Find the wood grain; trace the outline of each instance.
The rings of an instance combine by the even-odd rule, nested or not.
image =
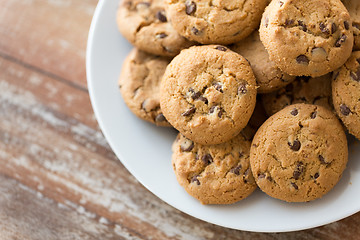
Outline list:
[[[359,239],[360,231],[360,212],[341,221],[310,230],[276,234],[254,233],[227,229],[198,220],[180,212],[164,203],[138,183],[127,171],[114,155],[100,132],[92,111],[86,86],[85,69],[85,49],[88,29],[97,0],[82,1],[70,0],[0,0],[0,196],[0,239],[190,239],[261,239]]]
[[[43,71],[59,78],[76,84],[82,87],[86,88],[86,78],[84,61],[86,49],[86,41],[91,20],[97,1],[92,0],[5,0],[0,0],[0,53],[7,56],[10,56],[32,66],[36,69]]]

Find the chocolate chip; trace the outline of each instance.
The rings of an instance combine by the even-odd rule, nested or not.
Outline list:
[[[213,159],[211,155],[209,154],[205,154],[201,159],[205,165],[208,165],[213,162]]]
[[[298,113],[298,111],[295,107],[290,113],[291,115],[296,116]]]
[[[219,108],[218,117],[221,118],[224,111],[220,106]]]
[[[161,34],[157,34],[156,37],[157,38],[162,39],[168,36],[168,35],[164,33],[159,33]]]
[[[305,23],[304,25],[304,22],[300,20],[298,20],[299,27],[300,25],[302,29],[305,33],[307,31],[307,27]]]
[[[194,147],[194,142],[188,139],[186,139],[181,143],[180,147],[181,151],[188,152],[190,152]]]
[[[319,173],[315,173],[314,175],[314,179],[317,179],[319,177]]]
[[[200,33],[200,32],[197,28],[193,27],[192,28],[191,30],[194,35],[199,35]]]
[[[324,160],[326,159],[322,156],[322,155],[318,155],[318,157],[320,161],[321,164],[330,164]]]
[[[239,87],[238,88],[238,95],[242,95],[247,93],[247,88],[245,83],[241,83]]]
[[[197,99],[201,96],[201,92],[197,91],[196,93],[191,87],[188,91],[192,93],[191,96],[191,97],[193,100]]]
[[[242,158],[244,156],[243,153],[239,152],[239,158]]]
[[[332,23],[331,28],[331,32],[332,34],[336,32],[337,28],[336,24],[334,23]]]
[[[186,111],[182,113],[182,116],[189,116],[194,113],[195,113],[196,109],[195,107],[192,107]]]
[[[218,113],[218,117],[221,118],[224,111],[221,107],[216,106],[212,106],[209,111],[210,114],[215,112],[215,109],[219,109]]]
[[[354,72],[351,72],[350,75],[351,78],[356,81],[359,81],[359,78],[360,76],[356,76],[358,75]]]
[[[157,115],[155,119],[156,122],[161,122],[166,121],[166,119],[162,113],[161,113]]]
[[[225,51],[228,49],[226,47],[222,46],[216,46],[215,49],[222,51],[226,52]]]
[[[294,20],[292,19],[286,19],[285,22],[285,26],[290,26],[294,24]]]
[[[343,115],[348,116],[351,112],[351,111],[348,106],[344,105],[346,104],[341,104],[340,107],[340,111]]]
[[[341,47],[342,44],[346,41],[347,37],[345,34],[341,34],[343,35],[336,41],[335,46],[336,47]]]
[[[231,169],[230,172],[236,174],[236,175],[240,175],[240,171],[242,167],[240,164],[239,166],[237,166]]]
[[[202,101],[206,104],[208,104],[208,99],[202,96],[201,95],[198,99],[198,100]]]
[[[295,21],[292,19],[286,19],[285,22],[285,26],[289,26],[293,25]]]
[[[312,112],[310,116],[312,118],[310,119],[315,119],[317,115],[317,111],[313,111],[315,112]]]
[[[186,7],[185,11],[187,15],[189,15],[193,14],[196,10],[197,6],[196,6],[195,2],[191,1],[192,2],[187,1],[185,4]]]
[[[285,2],[279,1],[280,8],[281,7],[282,7],[284,3]]]
[[[296,151],[298,151],[300,149],[301,145],[300,141],[296,140],[293,140],[295,141],[291,144],[289,141],[288,144],[291,150]]]
[[[296,168],[293,173],[293,178],[296,180],[298,180],[300,176],[303,172],[304,171],[304,167],[302,162],[299,162],[296,167]]]
[[[353,21],[352,26],[358,29],[360,29],[360,24],[358,23],[354,23]]]
[[[271,176],[267,176],[266,178],[268,181],[272,181],[273,180]]]
[[[200,175],[195,175],[193,178],[192,176],[191,183],[194,182],[196,182],[197,185],[200,185],[200,181],[198,180],[198,176]]]
[[[291,183],[292,186],[297,190],[298,190],[298,187],[296,183]]]
[[[296,57],[296,62],[299,64],[307,64],[305,65],[309,64],[309,60],[307,56],[303,55],[298,55],[300,56]]]
[[[320,22],[319,27],[322,33],[330,34],[329,33],[331,32],[329,30],[323,22]]]
[[[348,21],[344,21],[344,26],[346,30],[349,30],[349,25]]]
[[[223,85],[219,82],[214,82],[216,83],[213,83],[214,88],[218,91],[222,93],[223,93],[222,86]]]
[[[163,22],[167,22],[167,17],[166,19],[165,12],[163,11],[159,11],[156,13],[156,17],[159,21]]]
[[[262,173],[263,174],[258,174],[258,179],[266,178],[265,177],[266,175]]]
[[[356,72],[352,72],[350,73],[350,77],[354,80],[358,82],[360,81],[360,67],[359,67]]]

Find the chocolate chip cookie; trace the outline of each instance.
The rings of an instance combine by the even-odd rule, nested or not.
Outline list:
[[[270,60],[274,61],[281,70],[291,75],[300,76],[310,76],[315,77],[320,76],[335,70],[344,64],[351,53],[353,45],[353,32],[349,13],[340,0],[274,0],[269,5],[264,12],[260,26],[260,38],[269,54]]]
[[[232,50],[240,54],[246,58],[250,63],[255,75],[258,87],[258,93],[266,93],[271,92],[277,90],[293,81],[296,78],[287,74],[283,72],[276,66],[274,62],[270,61],[269,56],[265,48],[260,40],[258,31],[254,31],[250,36],[243,40],[237,43],[232,46]]]
[[[356,50],[360,50],[360,1],[358,0],[343,0],[343,2],[345,6],[348,10],[351,17],[353,29],[354,37],[354,47],[352,47]]]
[[[252,172],[257,184],[261,190],[272,197],[289,202],[304,202],[313,200],[321,197],[333,188],[341,177],[342,173],[346,166],[348,159],[347,139],[342,126],[336,116],[330,111],[320,106],[304,104],[296,104],[287,107],[272,116],[260,127],[253,140],[250,152],[250,160]]]
[[[226,1],[198,0],[165,0],[168,15],[174,28],[182,35],[191,40],[199,42],[203,44],[209,44],[213,43],[220,44],[228,44],[233,43],[242,39],[249,35],[258,25],[267,2],[263,0],[248,0]]]
[[[164,8],[164,4],[163,0],[122,0],[120,3],[117,13],[117,23],[119,30],[128,41],[141,50],[157,55],[170,56],[176,56],[181,50],[194,44],[178,34],[168,21],[168,18]]]
[[[196,143],[179,134],[172,146],[173,153],[172,158],[172,164],[177,179],[179,183],[189,194],[197,199],[203,204],[230,204],[245,198],[249,195],[256,189],[256,185],[250,169],[249,157],[250,145],[251,143],[240,134],[236,137],[225,143],[207,146]]]
[[[351,134],[360,140],[360,51],[355,51],[344,65],[338,71],[334,72],[333,80],[332,85],[332,93],[334,105],[337,114]]]
[[[170,126],[163,114],[160,108],[160,82],[165,70],[171,59],[165,57],[161,57],[149,54],[134,48],[127,57],[123,65],[119,80],[119,85],[120,91],[125,102],[133,113],[140,118],[153,123],[159,126]]]
[[[299,103],[305,103],[319,105],[331,110],[333,109],[332,105],[331,94],[331,82],[332,74],[327,74],[320,77],[313,78],[309,77],[297,77],[296,80],[285,87],[275,92],[267,94],[262,95],[262,99],[264,107],[269,116],[270,116],[279,111],[285,107],[292,104]]]
[[[255,106],[256,100],[256,83],[254,75],[249,64],[243,57],[223,46],[219,45],[210,45],[206,46],[197,46],[186,49],[173,59],[166,69],[164,76],[161,83],[161,91],[160,102],[163,113],[167,120],[180,132],[188,138],[198,143],[206,145],[211,144],[217,144],[225,142],[234,137],[247,125]]]

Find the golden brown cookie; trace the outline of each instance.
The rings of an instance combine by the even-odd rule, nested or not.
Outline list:
[[[244,38],[257,28],[259,24],[261,16],[268,1],[260,0],[244,0],[230,1],[222,0],[218,1],[206,0],[165,0],[168,15],[174,28],[182,35],[191,40],[199,42],[203,44],[228,44],[236,42]]]
[[[250,145],[251,143],[240,134],[236,137],[225,143],[207,146],[196,143],[179,134],[172,146],[173,153],[172,158],[172,164],[177,179],[179,183],[189,194],[197,199],[203,204],[230,204],[236,202],[245,198],[249,195],[256,189],[256,185],[250,169],[249,157]]]
[[[287,107],[272,116],[260,127],[253,140],[250,152],[250,161],[253,174],[259,188],[264,192],[272,197],[289,202],[305,202],[320,198],[334,187],[341,177],[342,173],[346,166],[348,159],[347,139],[342,126],[334,114],[330,111],[320,106],[305,104],[296,104]]]
[[[309,76],[316,77],[326,74],[335,70],[345,63],[351,53],[353,45],[353,34],[350,16],[347,10],[340,0],[273,0],[266,9],[263,15],[259,31],[261,40],[269,54],[270,60],[274,61],[281,70],[291,75],[298,76]]]
[[[343,2],[349,13],[350,14],[353,28],[354,38],[354,47],[352,47],[356,50],[360,50],[360,1],[358,0],[343,0]]]
[[[297,79],[285,87],[275,92],[267,94],[262,95],[262,99],[264,107],[268,115],[270,116],[279,111],[285,107],[292,104],[299,103],[305,103],[319,105],[331,110],[333,109],[332,105],[331,96],[331,82],[332,74],[327,74],[320,77],[313,78],[309,77],[297,77]]]
[[[128,41],[141,50],[157,55],[168,56],[175,56],[183,49],[194,44],[178,34],[168,21],[168,18],[164,8],[164,0],[121,0],[117,13],[117,23],[119,30]]]
[[[334,106],[337,114],[351,134],[360,140],[360,51],[355,51],[344,65],[338,71],[334,72],[333,80],[332,85],[332,94]]]
[[[131,111],[140,118],[153,123],[159,126],[171,126],[164,117],[160,108],[160,81],[170,60],[169,58],[152,55],[134,48],[125,59],[119,79],[119,85],[120,91],[125,102]]]
[[[250,63],[255,75],[258,87],[258,93],[266,93],[271,92],[277,90],[295,80],[295,77],[287,74],[283,72],[276,66],[274,62],[270,61],[269,56],[265,48],[260,40],[258,31],[254,31],[250,36],[243,40],[235,44],[231,47],[233,51],[238,53],[247,59]]]
[[[255,106],[256,100],[256,84],[254,75],[248,63],[243,57],[223,46],[217,45],[210,45],[206,46],[197,46],[184,50],[177,56],[173,59],[166,69],[161,85],[161,95],[160,102],[163,113],[167,120],[180,132],[188,138],[200,144],[217,144],[225,142],[234,137],[247,125]]]

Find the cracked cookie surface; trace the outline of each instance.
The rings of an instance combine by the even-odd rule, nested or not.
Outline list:
[[[180,50],[188,47],[194,44],[177,33],[168,21],[168,18],[164,8],[164,0],[121,0],[117,13],[117,23],[119,30],[128,41],[141,50],[157,55],[168,56],[174,56],[178,54]]]
[[[256,185],[250,169],[249,157],[250,145],[251,143],[240,134],[228,142],[217,145],[211,145],[207,146],[196,143],[179,134],[172,146],[173,153],[172,158],[172,164],[177,179],[179,183],[189,194],[197,199],[203,204],[230,204],[245,198],[249,195],[256,189]]]
[[[353,45],[353,34],[350,16],[347,10],[340,0],[273,0],[266,9],[263,15],[260,26],[260,38],[269,54],[270,60],[274,61],[281,70],[291,75],[298,76],[310,76],[315,77],[323,75],[332,71],[344,64],[351,53]]]
[[[334,114],[328,110],[320,106],[305,104],[296,104],[287,107],[272,116],[260,127],[253,140],[250,152],[250,160],[252,172],[257,184],[261,190],[272,197],[290,202],[301,202],[310,201],[321,197],[333,188],[339,180],[348,160],[347,140],[342,126]]]
[[[235,1],[221,0],[165,0],[166,8],[172,24],[177,31],[182,35],[191,40],[199,42],[203,44],[209,44],[213,43],[220,44],[228,44],[233,43],[242,39],[249,35],[258,26],[260,19],[265,7],[268,3],[263,0],[239,0]]]
[[[360,51],[355,51],[348,60],[338,71],[334,72],[333,80],[332,85],[332,95],[335,109],[337,114],[340,118],[350,133],[356,137],[356,138],[360,139]]]
[[[333,109],[332,105],[331,92],[331,84],[332,74],[327,74],[320,77],[313,78],[309,77],[297,77],[297,79],[285,87],[277,91],[267,94],[262,95],[263,105],[268,115],[270,116],[279,111],[287,106],[297,103],[303,103],[319,105],[331,110]]]
[[[165,70],[171,59],[164,57],[152,55],[134,48],[124,61],[118,84],[119,84],[120,91],[125,102],[133,113],[140,118],[153,123],[159,126],[171,126],[167,121],[160,108],[160,82]]]
[[[287,74],[283,72],[276,66],[274,62],[270,61],[269,56],[265,48],[260,40],[258,31],[254,31],[250,36],[243,40],[233,45],[231,49],[246,58],[250,63],[256,78],[257,84],[259,88],[257,89],[258,93],[266,93],[274,91],[279,89],[295,80],[295,77]]]
[[[343,0],[343,2],[345,6],[348,10],[351,17],[352,24],[353,28],[354,38],[354,49],[356,50],[360,50],[360,1],[358,0]]]
[[[234,137],[246,126],[251,116],[255,106],[256,100],[256,82],[251,68],[248,63],[243,57],[223,46],[217,45],[210,45],[192,47],[183,51],[173,59],[166,69],[164,76],[161,83],[160,94],[160,102],[164,115],[171,125],[188,138],[198,143],[205,144],[217,144],[225,142]]]

